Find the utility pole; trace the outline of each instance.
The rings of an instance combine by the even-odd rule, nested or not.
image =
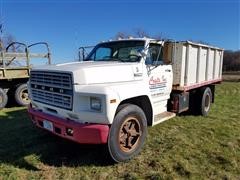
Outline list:
[[[3,24],[4,23],[0,22],[0,51],[3,50],[4,46],[3,48]]]

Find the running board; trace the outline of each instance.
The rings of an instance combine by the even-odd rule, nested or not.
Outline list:
[[[154,121],[153,125],[155,125],[165,121],[172,118],[176,116],[176,114],[171,112],[165,111],[167,112],[164,112],[154,116]]]

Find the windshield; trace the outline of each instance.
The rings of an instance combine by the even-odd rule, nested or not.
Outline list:
[[[95,47],[84,61],[112,61],[131,62],[136,62],[140,61],[141,56],[140,55],[141,50],[145,49],[144,48],[145,41],[139,40],[128,40],[126,41],[119,41],[102,43],[98,45]]]

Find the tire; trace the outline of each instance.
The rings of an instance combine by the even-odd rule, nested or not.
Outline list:
[[[210,88],[208,87],[204,88],[203,88],[201,92],[202,92],[201,95],[202,93],[200,104],[200,114],[203,116],[207,116],[210,110],[212,99],[212,93]]]
[[[116,114],[118,114],[118,112],[119,112],[124,108],[129,105],[132,105],[127,103],[125,104],[123,104],[119,105],[116,111]]]
[[[114,119],[113,123],[110,129],[108,141],[108,148],[111,158],[116,162],[123,162],[127,161],[137,155],[140,151],[144,143],[147,133],[147,122],[146,117],[142,109],[135,105],[127,105],[122,108],[116,115]]]
[[[8,101],[8,97],[6,92],[1,88],[0,89],[0,110],[4,108],[6,105]]]
[[[15,91],[15,99],[18,105],[19,104],[21,106],[27,106],[30,102],[30,100],[28,96],[27,84],[21,84],[18,86],[17,87]]]

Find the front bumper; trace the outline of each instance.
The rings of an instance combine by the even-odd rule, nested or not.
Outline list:
[[[108,135],[109,131],[109,127],[108,125],[98,124],[83,124],[76,122],[72,120],[69,120],[57,117],[35,110],[31,107],[28,108],[28,113],[32,121],[36,126],[47,130],[52,133],[61,137],[67,139],[80,143],[85,144],[103,144],[107,143]],[[54,129],[50,130],[46,129],[43,125],[45,120],[52,123]]]

